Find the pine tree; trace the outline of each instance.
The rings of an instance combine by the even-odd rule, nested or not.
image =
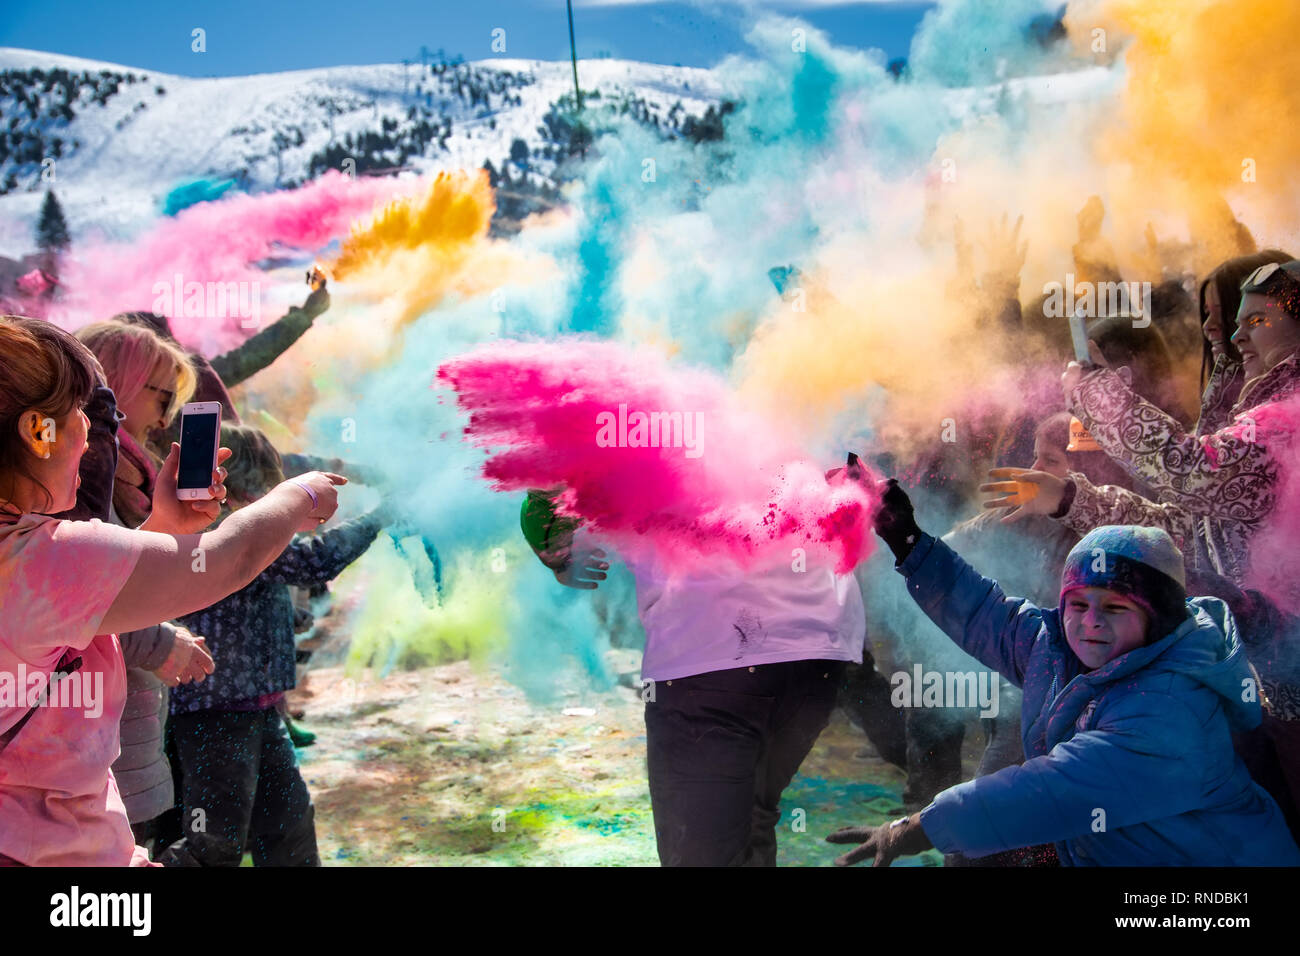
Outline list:
[[[520,166],[526,166],[529,158],[529,149],[525,141],[520,138],[515,138],[511,144],[510,153],[510,160]]]
[[[58,253],[67,249],[71,242],[67,223],[60,205],[52,189],[47,194],[41,209],[36,232],[37,248],[46,253]]]

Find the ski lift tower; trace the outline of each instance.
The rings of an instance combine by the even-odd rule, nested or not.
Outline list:
[[[566,0],[571,50],[571,58],[575,91],[575,99],[577,111],[581,113],[582,107],[582,99],[578,79],[578,75],[576,63],[576,45],[574,37],[574,31],[572,7],[572,0]]]

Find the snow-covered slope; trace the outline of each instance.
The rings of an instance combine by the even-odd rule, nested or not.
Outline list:
[[[573,90],[570,63],[498,59],[470,63],[351,66],[223,78],[190,78],[50,53],[0,47],[0,71],[63,69],[83,84],[72,98],[61,85],[15,81],[8,91],[0,90],[0,137],[14,129],[30,138],[0,157],[0,179],[11,187],[0,199],[0,255],[15,257],[32,250],[34,225],[45,189],[53,185],[76,240],[99,234],[121,239],[130,237],[159,212],[164,198],[174,187],[197,178],[235,179],[244,190],[260,191],[301,182],[351,156],[370,152],[376,163],[425,171],[507,165],[518,139],[528,147],[527,160],[510,164],[511,178],[546,188],[567,145],[548,118]],[[578,63],[587,105],[629,111],[673,136],[723,98],[723,87],[714,71],[603,59]],[[957,118],[993,111],[1003,96],[1050,105],[1104,96],[1117,80],[1115,71],[1098,67],[1078,72],[1013,79],[993,87],[947,91],[947,105]],[[62,154],[53,164],[53,184],[41,180],[41,161],[57,136]]]
[[[242,189],[263,190],[309,178],[310,159],[334,143],[342,150],[348,135],[398,133],[421,121],[450,131],[428,143],[420,154],[404,157],[404,165],[421,171],[479,167],[489,160],[499,169],[509,158],[516,138],[529,146],[528,170],[541,181],[555,168],[543,119],[553,104],[573,91],[569,63],[498,59],[446,66],[440,76],[417,64],[338,67],[227,78],[186,78],[117,64],[0,47],[0,71],[62,68],[74,74],[108,72],[133,76],[101,104],[84,95],[73,102],[73,120],[32,119],[24,105],[10,96],[0,98],[0,126],[8,130],[11,118],[40,125],[47,140],[57,134],[68,146],[53,167],[54,185],[76,238],[96,233],[127,237],[159,210],[161,201],[177,184],[200,177],[237,178]],[[602,102],[634,101],[662,120],[701,114],[721,96],[711,71],[611,60],[591,60],[578,64],[584,92]],[[38,163],[6,166],[16,173],[17,188],[0,197],[0,254],[14,256],[31,249],[32,230],[45,187]]]

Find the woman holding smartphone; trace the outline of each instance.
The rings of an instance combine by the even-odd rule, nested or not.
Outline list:
[[[110,765],[119,753],[119,728],[128,689],[118,633],[137,630],[204,608],[242,588],[282,553],[296,531],[313,529],[335,512],[341,476],[314,472],[283,483],[209,533],[197,534],[210,520],[205,512],[175,498],[179,447],[174,446],[157,473],[151,513],[136,531],[98,521],[62,521],[49,517],[73,506],[80,460],[87,446],[87,420],[82,410],[97,382],[99,367],[94,355],[70,335],[44,321],[5,316],[0,319],[0,604],[6,611],[0,619],[0,865],[122,865],[147,863],[147,855],[135,843]],[[218,472],[214,472],[213,505],[226,494]]]

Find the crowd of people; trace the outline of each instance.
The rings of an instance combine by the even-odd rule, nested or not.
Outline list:
[[[238,865],[248,851],[259,865],[318,865],[312,804],[294,758],[284,694],[295,686],[295,612],[289,586],[322,586],[365,551],[387,519],[377,512],[305,538],[333,515],[344,477],[299,454],[291,471],[263,432],[241,422],[227,389],[279,358],[329,305],[323,284],[299,308],[211,363],[178,345],[161,315],[127,312],[70,334],[43,320],[11,316],[0,319],[0,599],[6,611],[0,635],[0,675],[39,675],[0,699],[0,865]],[[221,443],[208,500],[180,500],[176,493],[179,447],[175,441],[177,412],[190,400],[222,403]],[[103,680],[100,707],[59,687],[76,674]]]
[[[1271,249],[1234,257],[1200,279],[1196,303],[1174,282],[1151,315],[1100,315],[1088,325],[1089,361],[1071,361],[1057,338],[1062,388],[1057,402],[1014,409],[990,432],[944,458],[947,448],[897,466],[942,514],[957,511],[971,499],[972,445],[983,443],[992,470],[980,486],[985,511],[937,539],[919,529],[907,491],[891,479],[875,527],[894,555],[910,599],[955,645],[1005,680],[995,714],[982,718],[987,744],[972,780],[963,779],[962,747],[970,706],[899,707],[886,674],[942,659],[891,612],[890,582],[867,573],[861,581],[781,560],[756,570],[724,569],[683,578],[652,564],[632,566],[647,646],[641,675],[655,690],[645,709],[650,790],[660,859],[663,864],[766,865],[774,864],[779,799],[839,702],[880,756],[908,773],[901,801],[911,813],[884,827],[847,828],[826,839],[859,845],[836,861],[844,865],[938,848],[949,865],[1300,865],[1300,617],[1293,599],[1253,585],[1251,555],[1255,537],[1296,518],[1278,507],[1282,485],[1300,461],[1294,431],[1257,435],[1253,425],[1278,409],[1300,422],[1300,260]],[[531,492],[522,512],[523,533],[542,560],[567,587],[597,588],[609,569],[605,553],[581,536],[580,517],[560,512],[554,487]],[[1015,299],[986,308],[989,325],[1020,326],[1023,308]],[[1201,365],[1201,411],[1178,385],[1178,365]],[[1103,254],[1075,263],[1080,274],[1119,276]],[[827,481],[869,480],[855,455]]]
[[[953,865],[1300,865],[1300,607],[1254,586],[1252,548],[1278,522],[1282,487],[1300,455],[1284,437],[1243,428],[1300,399],[1300,261],[1274,250],[1231,258],[1199,280],[1198,295],[1151,323],[1102,314],[1089,325],[1090,361],[1065,361],[1059,402],[1011,410],[986,441],[985,511],[937,537],[921,530],[912,496],[947,515],[972,501],[969,448],[960,474],[924,457],[894,465],[874,524],[904,583],[779,560],[746,570],[725,564],[684,575],[649,560],[631,560],[646,641],[643,666],[649,788],[659,857],[663,865],[775,865],[781,796],[839,705],[863,729],[880,757],[907,771],[906,815],[885,826],[842,829],[826,839],[855,846],[837,862],[889,861],[934,847]],[[261,431],[241,423],[228,389],[278,359],[329,305],[325,288],[233,352],[208,361],[180,346],[162,315],[127,312],[69,333],[39,318],[0,317],[0,607],[0,689],[0,865],[239,865],[247,851],[257,865],[319,865],[312,800],[296,764],[284,694],[295,685],[295,605],[289,588],[320,588],[361,555],[391,519],[385,508],[325,530],[349,467],[279,453]],[[895,707],[886,671],[934,664],[882,607],[892,587],[960,648],[1006,681],[995,714],[982,719],[987,748],[971,780],[960,759],[969,710]],[[550,488],[530,493],[520,516],[525,538],[563,586],[593,590],[606,578],[610,560]],[[225,424],[208,501],[177,500],[176,413],[190,400],[221,402]],[[103,682],[102,709],[46,704],[92,674]],[[1194,354],[1202,369],[1199,415],[1176,373]],[[852,454],[827,482],[874,482],[867,464]],[[986,320],[1004,325],[1031,309],[1012,297]],[[1097,273],[1096,240],[1077,253]]]

